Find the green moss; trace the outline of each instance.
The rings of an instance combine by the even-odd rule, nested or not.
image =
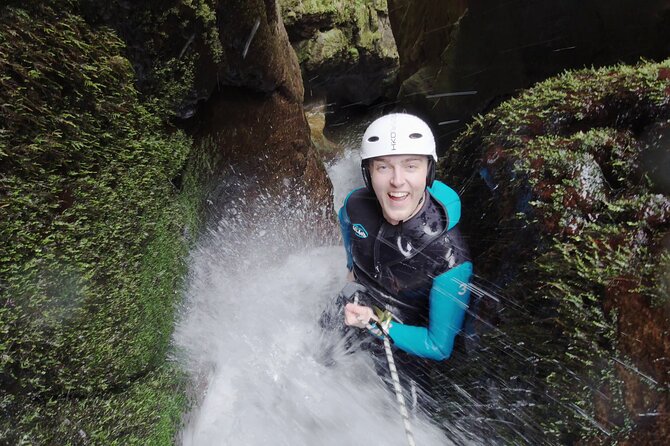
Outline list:
[[[352,56],[349,50],[349,41],[344,32],[338,29],[332,29],[324,32],[319,33],[312,39],[300,42],[295,47],[299,62],[304,65],[307,69],[314,69],[321,67],[332,65],[334,66],[340,63],[342,59]]]
[[[132,66],[124,56],[124,43],[108,28],[93,29],[66,3],[58,11],[41,4],[30,8],[4,7],[0,16],[0,176],[0,238],[3,244],[0,259],[0,364],[2,435],[11,444],[80,444],[86,441],[78,433],[82,430],[91,444],[164,444],[175,435],[184,402],[181,379],[165,362],[178,299],[185,270],[184,261],[199,223],[199,204],[202,193],[204,149],[193,152],[191,139],[162,121],[171,105],[137,93]],[[170,87],[169,78],[164,87],[183,91],[181,86]]]
[[[28,445],[36,444],[71,445],[87,444],[106,445],[151,445],[162,446],[174,443],[186,402],[185,397],[185,377],[170,364],[156,369],[137,379],[130,385],[116,392],[96,394],[84,399],[69,397],[48,400],[45,404],[39,403],[28,403],[20,407],[14,418],[16,424],[9,424],[10,419],[4,419],[0,425],[0,439],[5,444]]]
[[[499,233],[477,236],[495,243],[478,248],[487,252],[480,260],[480,274],[504,277],[504,295],[508,301],[500,322],[501,331],[483,335],[489,351],[509,351],[515,345],[528,357],[517,361],[488,356],[489,363],[474,360],[471,365],[498,375],[516,376],[515,383],[529,390],[524,400],[536,403],[512,418],[498,412],[493,416],[513,422],[526,419],[531,433],[539,425],[538,434],[547,433],[552,442],[571,443],[583,439],[598,439],[607,431],[607,438],[623,440],[638,427],[636,417],[627,406],[626,396],[633,384],[624,382],[620,365],[633,369],[648,367],[643,353],[621,350],[627,327],[619,325],[618,294],[625,293],[643,297],[661,312],[667,308],[667,277],[668,251],[662,240],[670,230],[669,197],[658,193],[640,165],[646,146],[641,137],[647,128],[670,117],[670,60],[663,62],[568,72],[539,84],[504,103],[485,116],[479,116],[456,141],[438,169],[438,175],[457,185],[472,180],[462,176],[477,168],[487,179],[484,187],[463,201],[476,200],[484,206],[472,220],[478,222],[478,231],[485,231],[481,215],[491,218]],[[655,386],[652,381],[640,379],[637,390],[649,395],[670,390],[667,385]],[[514,401],[518,397],[505,390],[513,385],[503,379],[500,383],[502,401]],[[486,264],[490,255],[494,262],[505,256],[504,270]],[[668,319],[658,318],[656,330],[668,329]],[[510,440],[518,438],[512,430],[503,435]],[[635,315],[627,314],[629,322]]]
[[[181,5],[185,6],[193,10],[197,19],[201,22],[204,29],[204,41],[208,46],[214,62],[220,62],[223,56],[223,52],[216,22],[216,15],[215,10],[217,2],[204,0],[181,0]],[[173,13],[178,16],[180,15],[178,9],[174,9]]]
[[[351,8],[351,13],[354,18],[355,27],[357,31],[356,45],[359,47],[364,49],[369,52],[375,49],[375,45],[381,38],[381,34],[379,30],[377,12],[372,5],[367,5],[363,4]]]
[[[398,56],[392,38],[385,39],[379,26],[380,17],[388,16],[386,2],[382,0],[370,1],[336,2],[283,0],[282,5],[284,23],[289,27],[309,26],[314,22],[314,35],[307,39],[294,44],[301,65],[311,71],[324,66],[329,67],[345,66],[358,63],[361,54],[370,59],[382,59],[397,60]]]
[[[313,18],[319,17],[322,22],[332,25],[343,22],[344,17],[343,13],[346,2],[339,1],[319,0],[282,0],[280,1],[284,23],[289,27],[296,23]]]
[[[194,72],[209,64],[225,65],[226,61],[216,21],[216,0],[169,0],[157,2],[111,2],[101,3],[94,0],[78,0],[72,10],[77,10],[88,24],[98,27],[105,26],[111,28],[126,44],[122,54],[138,69],[134,84],[140,94],[140,98],[151,114],[165,120],[173,117],[176,112],[185,107],[190,107],[195,95],[199,96],[203,93],[194,89],[203,87],[194,85]]]
[[[179,132],[168,138],[160,136],[160,125],[137,102],[129,66],[118,63],[120,44],[111,34],[100,32],[86,36],[86,25],[74,16],[65,17],[53,34],[58,40],[49,45],[5,49],[3,57],[8,62],[3,71],[9,74],[4,102],[16,105],[4,115],[12,139],[8,156],[4,160],[3,190],[8,198],[3,209],[2,237],[8,244],[2,264],[4,292],[16,316],[14,331],[22,334],[15,341],[18,348],[11,360],[12,367],[25,368],[37,360],[50,370],[55,363],[86,358],[100,365],[97,380],[106,381],[112,376],[135,374],[162,351],[153,345],[92,344],[75,340],[81,335],[87,340],[112,339],[133,327],[153,333],[152,318],[134,303],[141,284],[133,274],[122,274],[140,269],[142,256],[165,216],[164,206],[157,198],[167,198],[175,192],[170,183],[183,164],[189,149],[189,141]],[[53,384],[66,390],[92,384],[82,382],[81,363],[52,371],[46,379],[46,368],[33,377],[40,388]],[[40,36],[29,26],[30,17],[17,10],[15,15],[17,34],[32,42],[48,39],[48,35]],[[127,314],[119,314],[105,303],[128,301]],[[61,106],[54,102],[67,87],[74,93],[65,97]],[[33,353],[42,343],[44,357],[37,359]],[[120,287],[109,280],[112,276],[128,285]],[[152,298],[170,311],[170,304],[161,303],[161,295]],[[104,44],[113,53],[96,53]],[[48,60],[60,56],[63,64]],[[31,71],[38,71],[40,75],[24,76]],[[73,371],[77,379],[66,376]]]

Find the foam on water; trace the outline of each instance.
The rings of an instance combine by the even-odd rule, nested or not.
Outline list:
[[[304,236],[305,219],[309,212],[271,197],[260,198],[253,205],[228,196],[226,211],[193,252],[190,261],[190,278],[181,315],[174,338],[183,365],[194,381],[196,404],[186,416],[186,425],[180,437],[184,445],[327,445],[362,444],[405,445],[407,441],[394,396],[376,374],[371,358],[363,351],[347,352],[340,337],[322,332],[318,322],[319,316],[345,283],[345,258],[342,246],[320,246]],[[338,207],[348,190],[359,181],[357,156],[349,152],[329,169],[335,188],[335,202]],[[449,445],[440,428],[419,414],[412,419],[417,445]]]

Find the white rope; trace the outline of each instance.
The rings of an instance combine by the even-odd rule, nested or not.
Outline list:
[[[392,351],[388,334],[384,330],[380,330],[383,340],[385,351],[390,373],[393,381],[394,389],[399,408],[400,413],[403,419],[404,427],[409,446],[416,446],[413,435],[408,413],[399,378]],[[376,332],[378,328],[368,322],[368,329]],[[354,303],[358,305],[358,293],[354,293]]]
[[[394,388],[400,412],[403,418],[404,426],[409,446],[415,446],[412,429],[410,424],[409,417],[401,387],[395,363],[393,356],[389,339],[387,335],[384,335],[383,338],[385,350],[391,376],[393,380]]]

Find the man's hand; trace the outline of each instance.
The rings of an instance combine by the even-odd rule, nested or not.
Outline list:
[[[377,318],[371,308],[353,303],[347,303],[344,308],[345,321],[345,325],[360,328],[367,328],[370,322],[370,320],[377,321]]]

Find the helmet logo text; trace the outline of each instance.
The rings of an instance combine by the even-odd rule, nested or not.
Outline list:
[[[390,135],[391,149],[392,150],[396,150],[396,133],[395,131],[391,131]]]

